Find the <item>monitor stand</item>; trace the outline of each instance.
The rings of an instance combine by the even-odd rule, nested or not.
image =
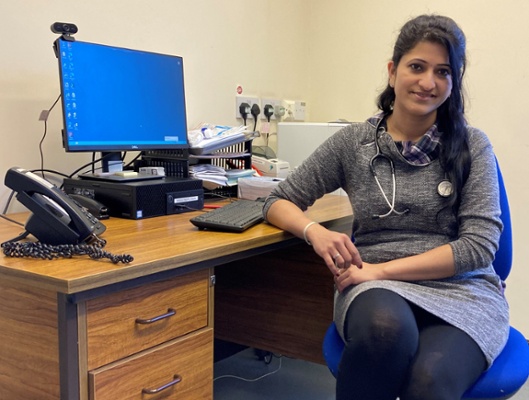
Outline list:
[[[136,173],[129,175],[116,175],[116,173],[86,173],[84,174],[79,174],[78,177],[82,179],[98,180],[102,181],[121,182],[132,182],[137,181],[162,179],[166,176],[157,175],[143,174]]]
[[[102,169],[103,173],[110,173],[123,171],[123,160],[121,152],[101,152],[101,161]]]
[[[123,162],[121,152],[102,152],[102,156],[101,160],[102,166],[102,172],[79,174],[79,178],[84,179],[100,180],[104,181],[119,182],[129,182],[146,180],[163,179],[165,176],[146,174],[140,174],[133,171],[123,171]]]

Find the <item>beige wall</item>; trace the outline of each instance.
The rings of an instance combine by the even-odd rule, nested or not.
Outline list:
[[[504,2],[473,0],[449,0],[442,2],[427,0],[413,0],[405,2],[386,0],[354,1],[338,0],[316,1],[312,2],[308,38],[310,42],[309,57],[309,95],[310,115],[314,120],[327,121],[342,118],[350,120],[363,120],[375,111],[375,97],[387,82],[386,68],[398,30],[409,17],[424,13],[436,13],[445,14],[455,19],[467,34],[468,65],[466,74],[467,110],[469,122],[485,131],[491,140],[502,168],[510,201],[514,234],[514,266],[507,285],[507,296],[510,302],[512,323],[529,337],[529,318],[527,313],[529,278],[529,247],[526,243],[529,215],[526,210],[529,193],[529,165],[528,161],[529,137],[527,125],[529,82],[527,67],[529,60],[529,24],[529,2],[509,0]]]
[[[188,121],[190,127],[205,121],[224,124],[237,124],[234,115],[236,86],[241,84],[246,95],[307,100],[308,104],[308,120],[321,122],[341,118],[363,120],[373,112],[376,93],[385,84],[386,64],[391,54],[391,47],[399,28],[407,18],[424,12],[444,13],[456,19],[467,33],[469,62],[467,74],[468,116],[471,123],[487,132],[494,145],[504,173],[512,207],[515,242],[515,266],[508,284],[507,294],[511,304],[513,324],[529,336],[529,320],[525,311],[529,273],[524,262],[529,258],[529,246],[525,246],[525,227],[529,221],[524,202],[529,192],[527,152],[529,138],[525,131],[525,96],[529,91],[526,66],[529,61],[527,39],[529,35],[529,4],[522,0],[498,2],[475,0],[447,0],[441,3],[428,0],[393,1],[389,0],[268,0],[251,2],[240,0],[161,0],[155,1],[126,0],[58,1],[21,0],[2,3],[0,31],[0,116],[2,144],[0,148],[0,178],[14,165],[30,169],[40,167],[39,144],[45,127],[38,119],[41,110],[49,108],[59,93],[57,64],[51,46],[56,37],[48,27],[55,21],[74,22],[79,28],[78,39],[132,48],[180,55],[184,58]],[[50,116],[47,135],[43,142],[44,167],[69,173],[91,157],[85,154],[66,154],[62,148],[60,136],[62,121],[57,107]],[[10,190],[0,185],[0,209],[5,207]],[[9,211],[21,210],[15,203]]]

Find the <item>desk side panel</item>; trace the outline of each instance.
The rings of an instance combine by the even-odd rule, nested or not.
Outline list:
[[[58,351],[58,333],[57,296],[55,292],[47,291],[11,282],[0,281],[0,399],[49,400],[57,400],[60,396],[59,360]]]
[[[311,248],[304,243],[281,250],[220,266],[216,270],[215,303],[215,338],[314,362],[324,363],[321,348],[325,332],[333,317],[333,299],[334,283],[332,275],[322,261]]]

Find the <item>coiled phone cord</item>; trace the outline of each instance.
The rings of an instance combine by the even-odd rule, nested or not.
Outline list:
[[[135,259],[129,254],[116,255],[108,252],[102,249],[106,244],[105,240],[101,239],[94,235],[92,239],[93,243],[51,245],[39,242],[22,242],[18,241],[28,236],[29,232],[25,232],[16,238],[5,242],[1,244],[2,250],[5,255],[11,257],[26,257],[53,260],[61,257],[66,258],[71,258],[76,255],[87,255],[93,259],[98,259],[107,258],[115,264],[120,262],[125,263],[130,263]]]

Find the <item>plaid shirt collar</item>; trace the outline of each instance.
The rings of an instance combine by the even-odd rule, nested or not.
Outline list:
[[[437,124],[433,124],[423,136],[416,142],[409,141],[395,142],[399,150],[405,159],[410,163],[414,165],[421,166],[427,165],[437,158],[440,152],[440,148],[442,133],[438,129]],[[382,113],[380,113],[368,119],[368,122],[376,126],[378,122],[382,119],[378,128],[387,131],[387,125]]]

